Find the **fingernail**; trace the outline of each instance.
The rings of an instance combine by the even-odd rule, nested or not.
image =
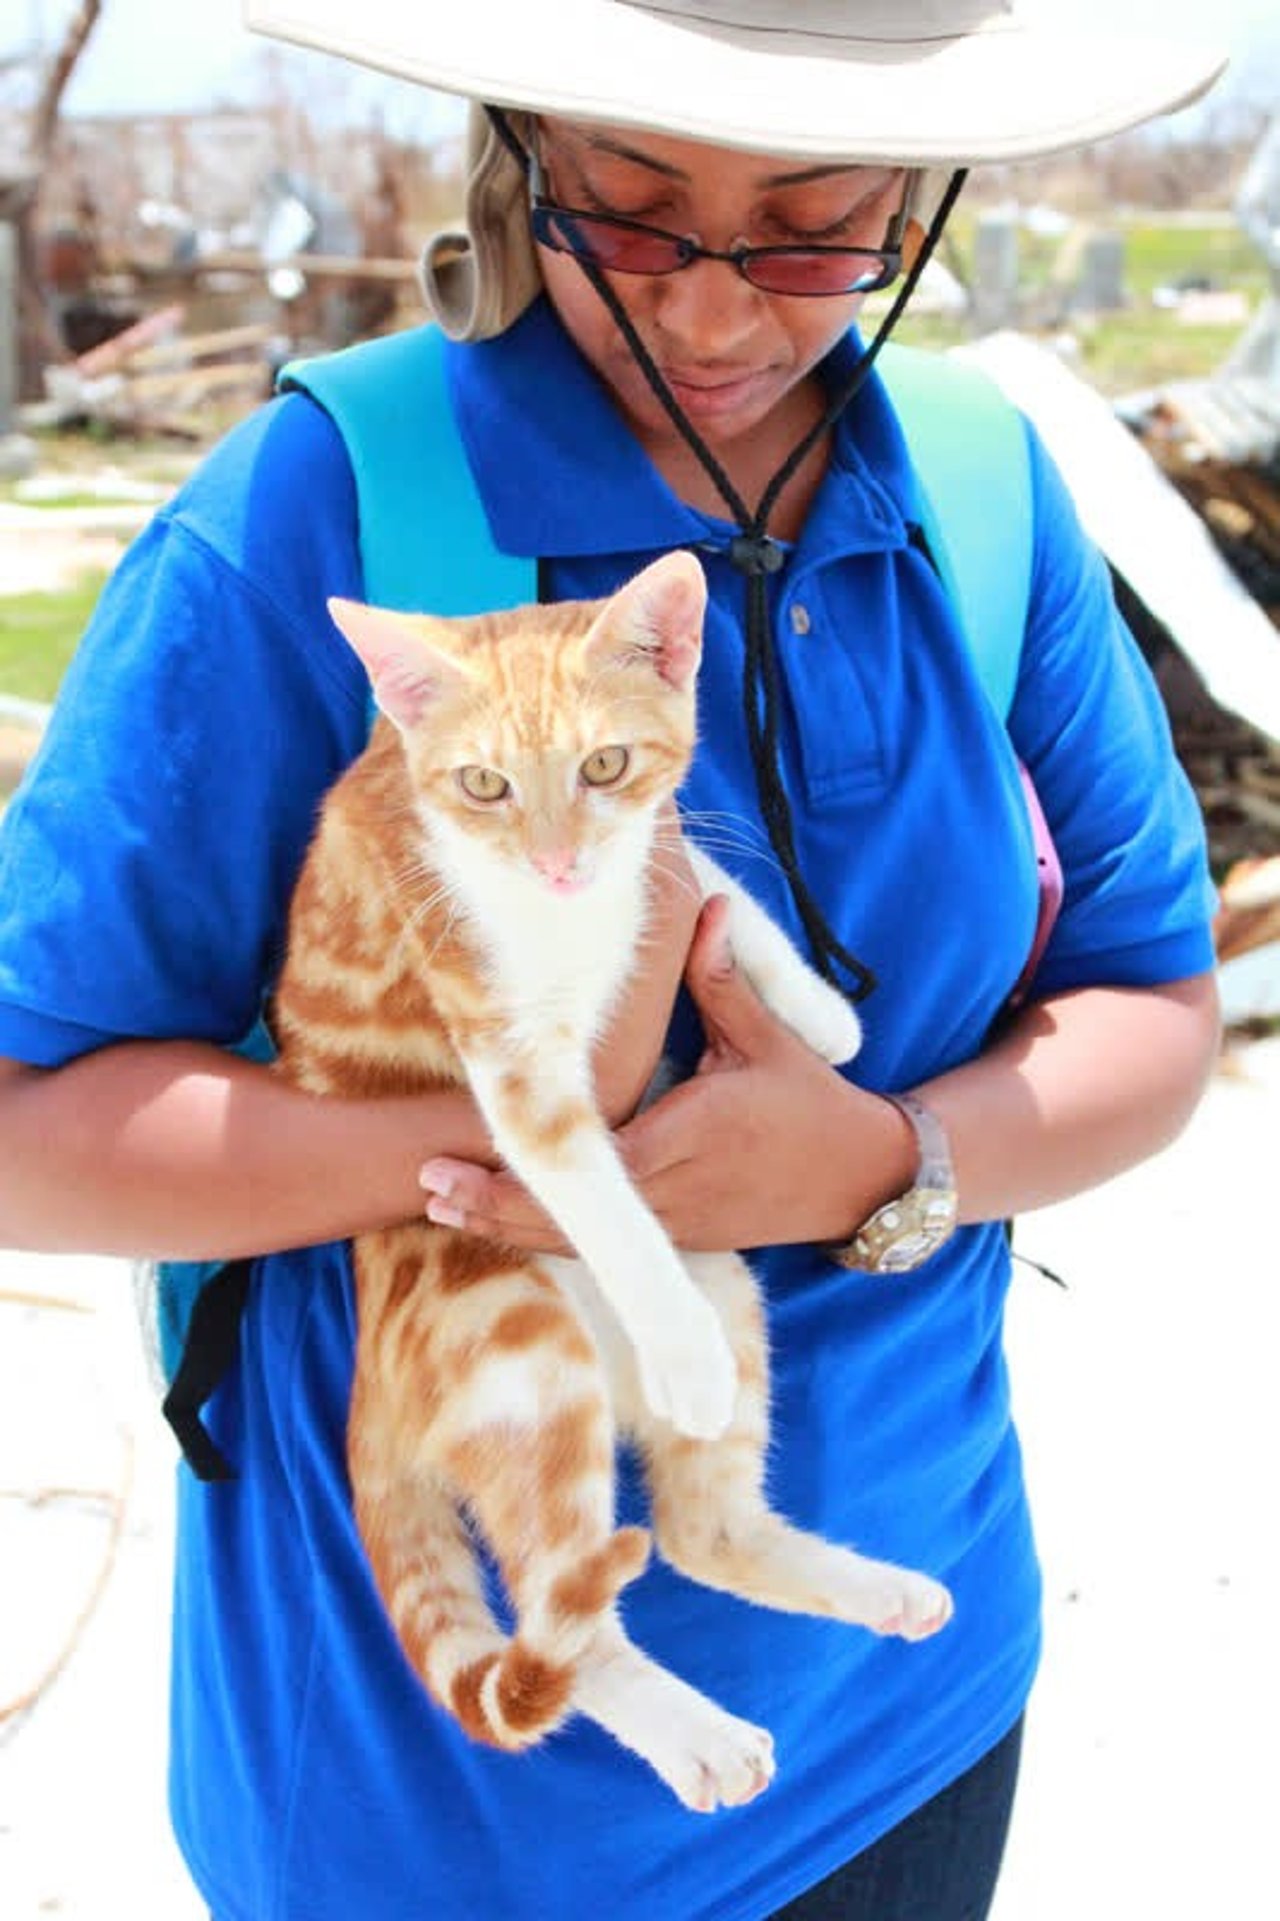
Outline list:
[[[418,1175],[418,1183],[425,1191],[444,1197],[452,1193],[453,1179],[449,1170],[434,1162],[429,1162],[420,1167]]]
[[[465,1212],[433,1196],[428,1202],[426,1209],[427,1219],[433,1224],[457,1228],[465,1226]]]

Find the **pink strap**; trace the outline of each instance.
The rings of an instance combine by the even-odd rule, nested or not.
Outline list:
[[[1023,786],[1037,860],[1039,898],[1036,928],[1028,958],[1007,1002],[1010,1008],[1020,1007],[1027,998],[1037,968],[1047,945],[1060,909],[1064,890],[1063,871],[1050,830],[1029,772],[1020,762],[1019,771]]]

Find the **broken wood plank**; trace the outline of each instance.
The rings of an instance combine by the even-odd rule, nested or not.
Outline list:
[[[77,374],[86,379],[94,379],[120,368],[133,354],[156,343],[168,332],[177,331],[185,315],[185,307],[180,303],[173,303],[154,311],[99,345],[76,358],[71,364]]]

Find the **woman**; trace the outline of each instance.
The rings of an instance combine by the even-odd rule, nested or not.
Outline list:
[[[451,332],[450,393],[497,546],[538,557],[550,597],[598,596],[664,549],[696,547],[710,582],[699,755],[686,808],[746,822],[741,875],[832,973],[866,996],[867,1043],[851,1079],[817,1064],[768,1018],[703,929],[686,968],[707,1038],[702,1072],[621,1133],[636,1178],[683,1245],[760,1247],[775,1346],[775,1501],[792,1518],[945,1578],[957,1617],[922,1646],[745,1608],[653,1569],[627,1596],[640,1644],[778,1741],[778,1780],[753,1804],[700,1822],[585,1721],[519,1761],[476,1748],[426,1702],[383,1621],[351,1522],[342,1440],[353,1341],[346,1235],[421,1212],[544,1247],[554,1237],[507,1176],[483,1168],[484,1132],[458,1097],[325,1106],[222,1051],[255,1015],[318,797],[362,743],[367,689],[324,618],[325,596],[362,594],[351,466],[330,420],[294,394],[235,432],[121,564],[72,671],[37,771],[4,831],[7,924],[0,940],[0,1235],[18,1245],[198,1256],[259,1253],[235,1367],[211,1404],[211,1427],[240,1472],[232,1487],[181,1486],[175,1631],[173,1811],[191,1870],[219,1921],[482,1914],[754,1921],[772,1915],[956,1921],[988,1912],[1038,1649],[1038,1580],[1000,1344],[1008,1214],[1073,1193],[1157,1149],[1186,1121],[1212,1061],[1217,1030],[1202,837],[1155,695],[1047,457],[1028,434],[1035,515],[1031,591],[1017,693],[1006,729],[986,699],[917,524],[906,445],[852,321],[919,238],[920,164],[1030,155],[1129,125],[1201,90],[1213,60],[1036,35],[974,3],[645,6],[593,0],[537,18],[506,0],[480,0],[427,30],[391,0],[367,0],[356,24],[328,0],[292,0],[279,31],[510,108],[478,122],[468,238],[432,250],[428,289]],[[675,962],[652,964],[601,1062],[604,1100],[623,1121],[662,1042],[687,926],[677,889],[661,905]],[[1024,1012],[1001,1019],[1035,922],[1035,875],[1017,759],[1034,777],[1067,873],[1065,905]],[[937,1232],[908,1246],[883,1208],[903,1196],[904,1215],[943,1200]]]

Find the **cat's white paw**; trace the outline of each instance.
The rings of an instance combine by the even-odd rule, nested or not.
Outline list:
[[[690,1712],[677,1717],[669,1727],[662,1753],[648,1757],[681,1801],[694,1812],[710,1813],[721,1807],[743,1805],[762,1793],[773,1779],[776,1767],[772,1738],[767,1731],[728,1714],[711,1701],[702,1700],[699,1713]]]
[[[775,1769],[773,1743],[768,1732],[728,1713],[724,1708],[645,1656],[623,1637],[615,1620],[600,1633],[579,1664],[573,1704],[609,1731],[626,1747],[646,1761],[687,1807],[702,1814],[748,1802],[770,1785]]]
[[[879,1635],[898,1636],[908,1641],[921,1641],[940,1631],[952,1618],[955,1603],[946,1587],[923,1574],[914,1571],[885,1566],[884,1592],[875,1619],[869,1623]]]
[[[691,1280],[682,1280],[681,1286],[662,1296],[652,1325],[635,1345],[642,1392],[652,1414],[693,1439],[716,1439],[728,1429],[734,1410],[738,1385],[736,1365],[717,1315]]]
[[[852,1005],[838,989],[814,976],[812,995],[804,1010],[803,1024],[796,1030],[811,1048],[832,1065],[840,1065],[852,1059],[858,1053],[862,1039],[861,1023]]]

